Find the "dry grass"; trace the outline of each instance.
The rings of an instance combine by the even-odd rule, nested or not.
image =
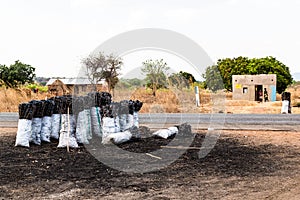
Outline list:
[[[140,100],[140,101],[144,102],[141,112],[144,113],[217,113],[221,112],[224,113],[266,113],[273,114],[280,113],[282,103],[280,100],[280,95],[276,98],[280,101],[260,103],[252,101],[243,101],[232,100],[232,93],[220,94],[213,94],[203,90],[200,91],[200,98],[201,106],[196,108],[195,101],[195,95],[193,90],[186,90],[180,91],[175,89],[171,90],[158,90],[156,97],[153,96],[151,90],[143,88],[131,90],[116,90],[113,99],[114,101],[118,101],[126,99]],[[27,102],[34,99],[44,99],[50,95],[44,94],[39,94],[31,93],[30,90],[23,89],[19,90],[0,88],[0,112],[18,112],[18,105],[23,102]],[[300,86],[292,87],[288,89],[292,94],[292,105],[294,105],[298,102],[300,102]],[[292,109],[292,113],[300,114],[300,108],[294,107]]]
[[[137,100],[137,99],[143,102],[144,104],[141,111],[139,112],[146,113],[176,113],[180,112],[179,108],[180,102],[180,97],[177,95],[181,95],[175,91],[169,90],[158,90],[155,97],[152,94],[151,90],[143,89],[136,89],[131,95],[130,99]]]
[[[300,85],[295,85],[293,86],[288,88],[287,91],[290,92],[291,92],[291,97],[292,105],[295,106],[298,104],[299,106],[300,104]]]
[[[0,112],[18,112],[18,106],[20,103],[27,102],[34,99],[45,99],[47,95],[48,94],[32,94],[30,90],[26,89],[14,89],[8,88],[8,89],[1,87],[0,88]]]

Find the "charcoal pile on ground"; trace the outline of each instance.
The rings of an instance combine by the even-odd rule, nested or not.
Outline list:
[[[139,126],[138,112],[142,107],[143,103],[138,100],[124,100],[120,102],[113,102],[111,93],[105,92],[92,92],[85,96],[76,96],[66,95],[52,98],[48,100],[34,100],[27,103],[23,103],[19,105],[19,117],[18,128],[15,145],[18,146],[28,147],[33,144],[40,145],[44,142],[48,143],[52,140],[60,140],[57,147],[61,148],[65,147],[70,148],[77,148],[83,144],[89,144],[94,138],[104,144],[108,144],[112,142],[116,144],[120,144],[140,137],[138,130]]]
[[[141,199],[280,199],[294,199],[299,197],[300,177],[299,173],[300,167],[300,149],[299,132],[256,132],[246,131],[224,132],[213,149],[205,158],[199,159],[197,153],[205,137],[206,131],[194,132],[194,139],[190,149],[174,162],[163,169],[146,173],[127,173],[118,171],[107,166],[97,160],[82,146],[67,153],[65,149],[57,148],[58,142],[45,143],[41,146],[33,145],[29,148],[15,147],[15,139],[16,129],[2,129],[0,136],[0,199]],[[139,127],[142,137],[138,140],[120,144],[119,147],[125,150],[134,152],[149,153],[171,143],[176,137],[165,139],[152,136],[147,138],[142,135],[152,135],[153,131],[143,127]],[[147,133],[142,131],[151,131]]]

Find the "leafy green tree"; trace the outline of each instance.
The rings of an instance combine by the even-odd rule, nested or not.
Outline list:
[[[179,89],[185,88],[189,88],[192,84],[196,82],[196,81],[193,75],[187,72],[180,71],[179,73],[174,73],[168,77],[169,81],[169,85],[175,87]]]
[[[179,74],[185,78],[189,83],[190,84],[194,83],[195,81],[196,83],[196,80],[193,75],[187,72],[180,71]]]
[[[214,73],[211,71],[218,71],[221,76],[223,80],[224,86],[228,91],[232,91],[232,75],[245,75],[268,74],[277,74],[277,93],[281,93],[291,84],[293,80],[288,67],[273,57],[258,58],[254,58],[250,59],[246,57],[232,58],[234,59],[227,58],[218,60],[217,64],[213,66],[208,67],[204,75],[206,85],[209,87],[210,84],[215,85],[209,82],[213,79]]]
[[[27,64],[24,64],[18,60],[13,64],[8,67],[4,65],[0,65],[0,76],[1,84],[6,86],[7,87],[15,88],[26,83],[30,83],[34,82],[35,74],[35,68]]]
[[[108,55],[103,55],[105,54],[101,52],[97,55],[91,55],[88,57],[82,60],[83,65],[84,65],[86,70],[86,74],[91,82],[92,84],[96,84],[102,80],[104,79],[107,83],[109,92],[111,92],[115,87],[119,80],[117,75],[120,75],[121,66],[123,65],[122,59],[112,54]]]
[[[165,63],[163,59],[153,61],[153,60],[149,59],[151,60],[147,60],[141,64],[143,64],[143,66],[141,70],[146,76],[146,80],[148,81],[148,85],[151,87],[153,96],[156,96],[156,92],[159,87],[166,86],[167,84],[167,78],[166,73],[169,69],[166,62]]]
[[[249,74],[248,67],[250,60],[246,57],[240,57],[231,59],[230,58],[222,59],[218,60],[217,64],[217,68],[214,68],[215,71],[219,71],[219,73],[221,76],[223,80],[224,88],[230,91],[232,90],[232,75],[242,75]]]
[[[206,68],[206,70],[204,74],[203,73],[203,77],[205,80],[205,88],[207,88],[213,91],[214,92],[224,89],[224,85],[223,80],[217,65],[213,65],[213,66]]]
[[[290,73],[289,67],[288,67],[281,62],[276,59],[277,58],[271,57],[264,57],[266,58],[255,59],[251,59],[251,60],[249,68],[250,74],[276,74],[277,76],[277,84],[276,88],[278,93],[280,93],[284,92],[289,85],[292,84],[293,80],[292,76]]]

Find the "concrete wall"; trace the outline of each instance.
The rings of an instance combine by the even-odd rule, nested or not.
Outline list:
[[[270,101],[276,101],[276,74],[261,74],[259,75],[233,75],[232,78],[232,82],[233,100],[247,100],[254,101],[258,100],[258,90],[261,89],[264,94],[264,89],[265,87],[268,94],[269,100]]]

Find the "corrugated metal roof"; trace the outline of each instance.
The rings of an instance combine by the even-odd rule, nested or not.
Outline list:
[[[51,78],[46,84],[47,85],[51,85],[55,80],[59,80],[63,82],[66,85],[87,85],[91,84],[90,80],[89,80],[86,78],[58,78],[60,79],[55,78]],[[101,81],[100,84],[106,83],[105,82],[105,81]]]

